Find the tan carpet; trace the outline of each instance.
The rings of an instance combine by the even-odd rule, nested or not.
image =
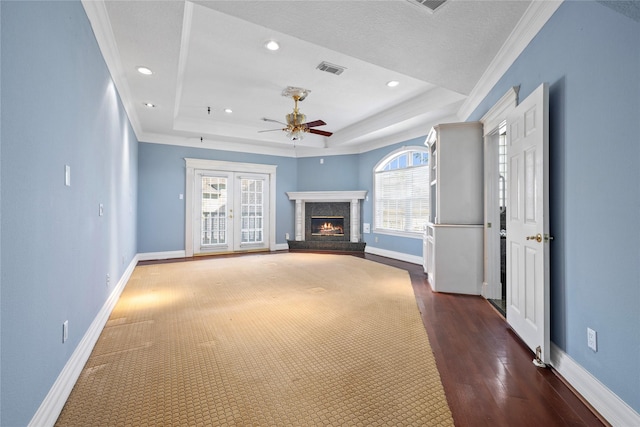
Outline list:
[[[453,421],[408,276],[408,272],[352,256],[296,253],[282,253],[142,266],[136,268],[57,422],[61,426],[453,426]]]

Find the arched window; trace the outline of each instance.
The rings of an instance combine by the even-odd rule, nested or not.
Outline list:
[[[374,231],[384,233],[414,237],[421,237],[429,217],[429,183],[428,148],[414,147],[404,147],[391,153],[379,162],[374,169]]]

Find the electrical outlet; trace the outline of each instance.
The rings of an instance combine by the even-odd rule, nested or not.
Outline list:
[[[63,327],[62,342],[64,343],[67,341],[68,337],[68,320],[65,320],[63,323]]]
[[[285,233],[285,238],[287,241],[290,240],[290,235],[289,233]]]
[[[110,283],[110,274],[106,274],[106,286],[108,287]]]
[[[597,351],[597,335],[596,331],[591,329],[592,328],[587,328],[587,346],[595,352]]]

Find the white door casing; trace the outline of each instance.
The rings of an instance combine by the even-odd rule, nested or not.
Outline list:
[[[494,299],[499,299],[503,297],[500,276],[501,263],[500,246],[500,221],[498,183],[499,178],[498,167],[500,129],[508,114],[514,110],[518,102],[519,85],[510,88],[480,120],[483,124],[484,136],[484,228],[484,278],[482,290],[482,294],[485,298]]]
[[[508,178],[507,251],[507,321],[524,342],[536,353],[535,364],[542,365],[550,362],[550,320],[549,283],[550,279],[549,264],[548,147],[548,86],[545,82],[516,107],[513,112],[507,116],[508,164],[509,171]]]

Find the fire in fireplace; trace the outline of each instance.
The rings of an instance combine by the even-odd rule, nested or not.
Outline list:
[[[311,234],[315,236],[344,236],[344,216],[311,216]]]

